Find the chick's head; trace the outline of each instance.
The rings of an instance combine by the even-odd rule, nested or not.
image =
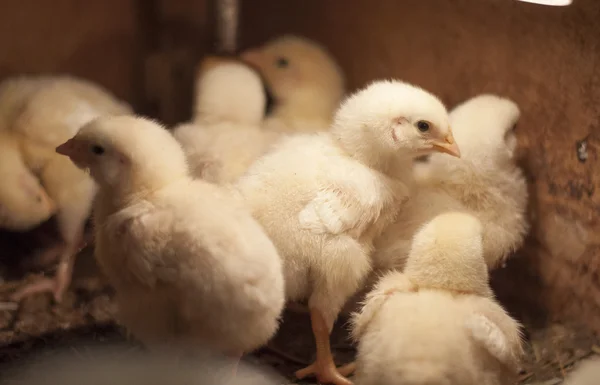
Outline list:
[[[478,219],[470,214],[458,212],[450,212],[439,215],[426,224],[415,234],[405,269],[405,273],[413,283],[419,287],[452,291],[486,296],[492,294],[488,284],[488,273],[487,266],[483,257],[482,232],[482,225]]]
[[[460,158],[460,152],[452,133],[446,108],[438,98],[421,88],[399,81],[376,81],[346,99],[336,113],[331,131],[348,151],[376,158],[382,158],[401,155],[413,158],[436,151],[446,153]]]
[[[293,110],[288,112],[303,118],[322,117],[330,119],[333,112],[338,105],[344,93],[344,79],[342,71],[334,59],[326,49],[315,42],[300,36],[286,35],[268,42],[263,46],[249,49],[241,54],[242,59],[254,66],[261,72],[277,105],[276,109]]]
[[[60,154],[66,155],[80,168],[89,170],[92,177],[100,185],[114,190],[125,189],[136,191],[146,189],[150,190],[162,187],[172,181],[187,175],[188,170],[184,153],[179,144],[169,132],[158,124],[145,118],[130,116],[103,116],[95,119],[82,127],[74,137],[63,144],[57,147],[56,151]]]
[[[196,108],[195,113],[196,117],[212,118],[249,124],[259,124],[264,116],[266,97],[262,81],[258,73],[244,63],[232,60],[226,60],[208,56],[201,64],[196,85]]]
[[[14,231],[25,231],[29,230],[50,218],[56,211],[56,206],[36,177],[27,168],[23,162],[17,148],[4,138],[0,138],[0,153],[2,157],[0,164],[0,206],[0,227],[6,229]]]
[[[455,137],[466,158],[476,161],[483,161],[493,158],[496,162],[513,159],[517,143],[515,133],[516,125],[520,117],[520,110],[516,103],[509,99],[490,94],[483,94],[470,99],[453,109],[450,114],[450,119],[454,132]]]

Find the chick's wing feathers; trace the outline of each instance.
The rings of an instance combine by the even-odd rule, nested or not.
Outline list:
[[[481,298],[476,305],[471,316],[465,320],[465,326],[472,338],[483,346],[493,356],[516,371],[523,353],[521,339],[520,325],[513,319],[498,305]]]
[[[133,215],[127,212],[122,212],[114,214],[123,218],[117,226],[114,237],[129,237],[142,240],[144,242],[128,242],[127,246],[128,250],[127,257],[122,267],[128,270],[129,276],[140,284],[149,288],[157,286],[160,282],[171,283],[176,280],[178,265],[174,263],[169,263],[168,255],[163,253],[178,253],[179,249],[169,251],[166,247],[169,243],[168,233],[173,226],[173,216],[167,210],[147,210],[150,203],[145,202],[140,205],[134,206],[123,211],[139,211]]]
[[[300,212],[298,217],[301,228],[318,233],[328,233],[337,235],[349,231],[360,233],[379,218],[387,200],[393,200],[394,193],[373,174],[373,170],[362,167],[335,167],[331,165],[327,171],[327,180],[331,181],[328,185],[318,191],[316,195]],[[348,175],[348,169],[354,170]],[[408,189],[404,195],[408,196]]]

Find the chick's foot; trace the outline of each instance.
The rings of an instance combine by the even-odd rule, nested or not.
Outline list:
[[[310,375],[315,375],[319,383],[326,384],[324,383],[339,385],[352,385],[352,382],[342,375],[336,367],[331,352],[329,340],[329,329],[321,312],[317,309],[313,308],[311,311],[311,322],[316,344],[316,361],[304,369],[298,370],[295,374],[298,379],[304,378]]]
[[[58,265],[54,278],[42,278],[36,281],[26,285],[11,295],[11,300],[18,302],[25,298],[35,294],[49,292],[53,294],[54,299],[57,303],[61,302],[64,294],[67,290],[71,282],[72,278],[74,259],[74,255],[70,255],[66,258],[62,258]]]

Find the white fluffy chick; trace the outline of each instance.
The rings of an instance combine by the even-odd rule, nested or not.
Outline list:
[[[99,118],[84,126],[75,137],[57,148],[58,153],[66,155],[81,168],[88,169],[99,186],[93,216],[96,233],[96,259],[115,289],[120,321],[140,340],[151,348],[167,347],[191,354],[197,348],[209,348],[237,357],[266,343],[275,332],[284,303],[284,288],[281,261],[274,246],[260,226],[237,201],[218,186],[190,178],[184,152],[171,134],[158,124],[142,118],[123,116]]]
[[[44,189],[37,178],[26,166],[19,150],[18,141],[9,133],[0,130],[0,177],[2,188],[0,188],[0,228],[15,231],[28,231],[51,217],[56,212],[56,206]]]
[[[327,130],[344,94],[344,77],[343,72],[329,52],[325,48],[313,41],[302,37],[290,35],[285,35],[268,42],[261,46],[248,49],[241,54],[242,58],[258,68],[264,77],[268,88],[274,100],[274,110],[265,123],[266,127],[275,130],[287,132],[311,132]]]
[[[392,384],[417,385],[506,385],[515,383],[522,351],[520,325],[495,301],[488,283],[488,272],[483,256],[481,223],[473,215],[457,212],[451,212],[437,216],[416,234],[404,272],[390,272],[381,278],[373,291],[369,293],[362,310],[353,316],[353,337],[358,342],[356,368],[356,383],[360,385],[381,385]]]
[[[96,187],[92,179],[83,171],[74,166],[68,159],[55,153],[55,148],[74,135],[82,125],[99,116],[104,115],[122,114],[131,112],[130,107],[117,99],[103,88],[87,81],[62,75],[46,81],[44,76],[40,79],[45,83],[29,96],[25,104],[10,126],[10,131],[19,141],[21,151],[26,164],[40,179],[47,193],[56,205],[56,215],[59,233],[61,237],[54,246],[45,251],[48,255],[57,255],[59,261],[55,277],[41,279],[23,287],[13,295],[13,299],[18,301],[27,296],[40,292],[52,292],[57,302],[61,300],[71,281],[75,255],[84,243],[84,225],[90,214]],[[52,257],[40,257],[44,259],[55,259]]]
[[[266,100],[261,79],[256,72],[243,63],[230,60],[220,60],[209,56],[202,64],[196,86],[195,116],[193,122],[180,125],[174,129],[174,135],[185,151],[192,174],[207,181],[222,184],[234,181],[245,172],[252,162],[265,153],[280,134],[262,129],[261,124],[264,114]]]
[[[489,268],[495,268],[522,244],[528,229],[526,210],[528,195],[526,181],[514,158],[515,142],[513,129],[520,116],[519,107],[511,100],[492,95],[480,95],[456,107],[450,114],[450,123],[461,152],[461,159],[432,154],[428,162],[415,165],[417,188],[413,198],[406,204],[404,209],[394,222],[375,243],[374,263],[379,268],[402,268],[410,250],[413,235],[419,227],[437,215],[447,211],[460,210],[468,211],[479,218],[483,225],[483,238],[484,256]]]
[[[317,345],[316,363],[296,373],[299,378],[315,373],[321,383],[349,384],[336,368],[329,347],[329,335],[339,311],[349,297],[356,291],[371,268],[370,255],[372,241],[393,219],[401,204],[408,199],[412,177],[411,161],[415,156],[440,150],[458,156],[459,150],[453,140],[445,107],[436,97],[420,88],[398,81],[377,81],[349,97],[338,110],[330,132],[294,135],[277,143],[272,151],[257,160],[235,185],[256,219],[261,223],[277,247],[284,261],[287,300],[294,301],[308,299],[313,330]]]

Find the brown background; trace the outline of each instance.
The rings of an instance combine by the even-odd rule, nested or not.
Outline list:
[[[523,117],[518,129],[524,165],[531,182],[531,213],[535,226],[524,250],[493,278],[499,294],[515,310],[548,310],[547,319],[579,318],[600,333],[600,288],[598,277],[600,269],[600,191],[600,166],[598,150],[600,143],[600,7],[599,0],[575,0],[571,7],[547,7],[506,0],[344,0],[307,0],[301,1],[245,0],[242,9],[240,44],[245,48],[282,33],[299,33],[327,45],[347,73],[349,90],[375,78],[396,77],[416,83],[440,95],[449,106],[481,92],[495,92],[512,98],[522,107]],[[139,111],[156,114],[171,124],[189,117],[193,62],[211,47],[212,31],[208,5],[202,0],[140,1],[128,0],[56,0],[52,2],[25,0],[3,3],[0,15],[0,78],[19,72],[67,72],[93,79],[135,104]],[[578,160],[577,147],[582,140],[587,146],[587,161]]]

